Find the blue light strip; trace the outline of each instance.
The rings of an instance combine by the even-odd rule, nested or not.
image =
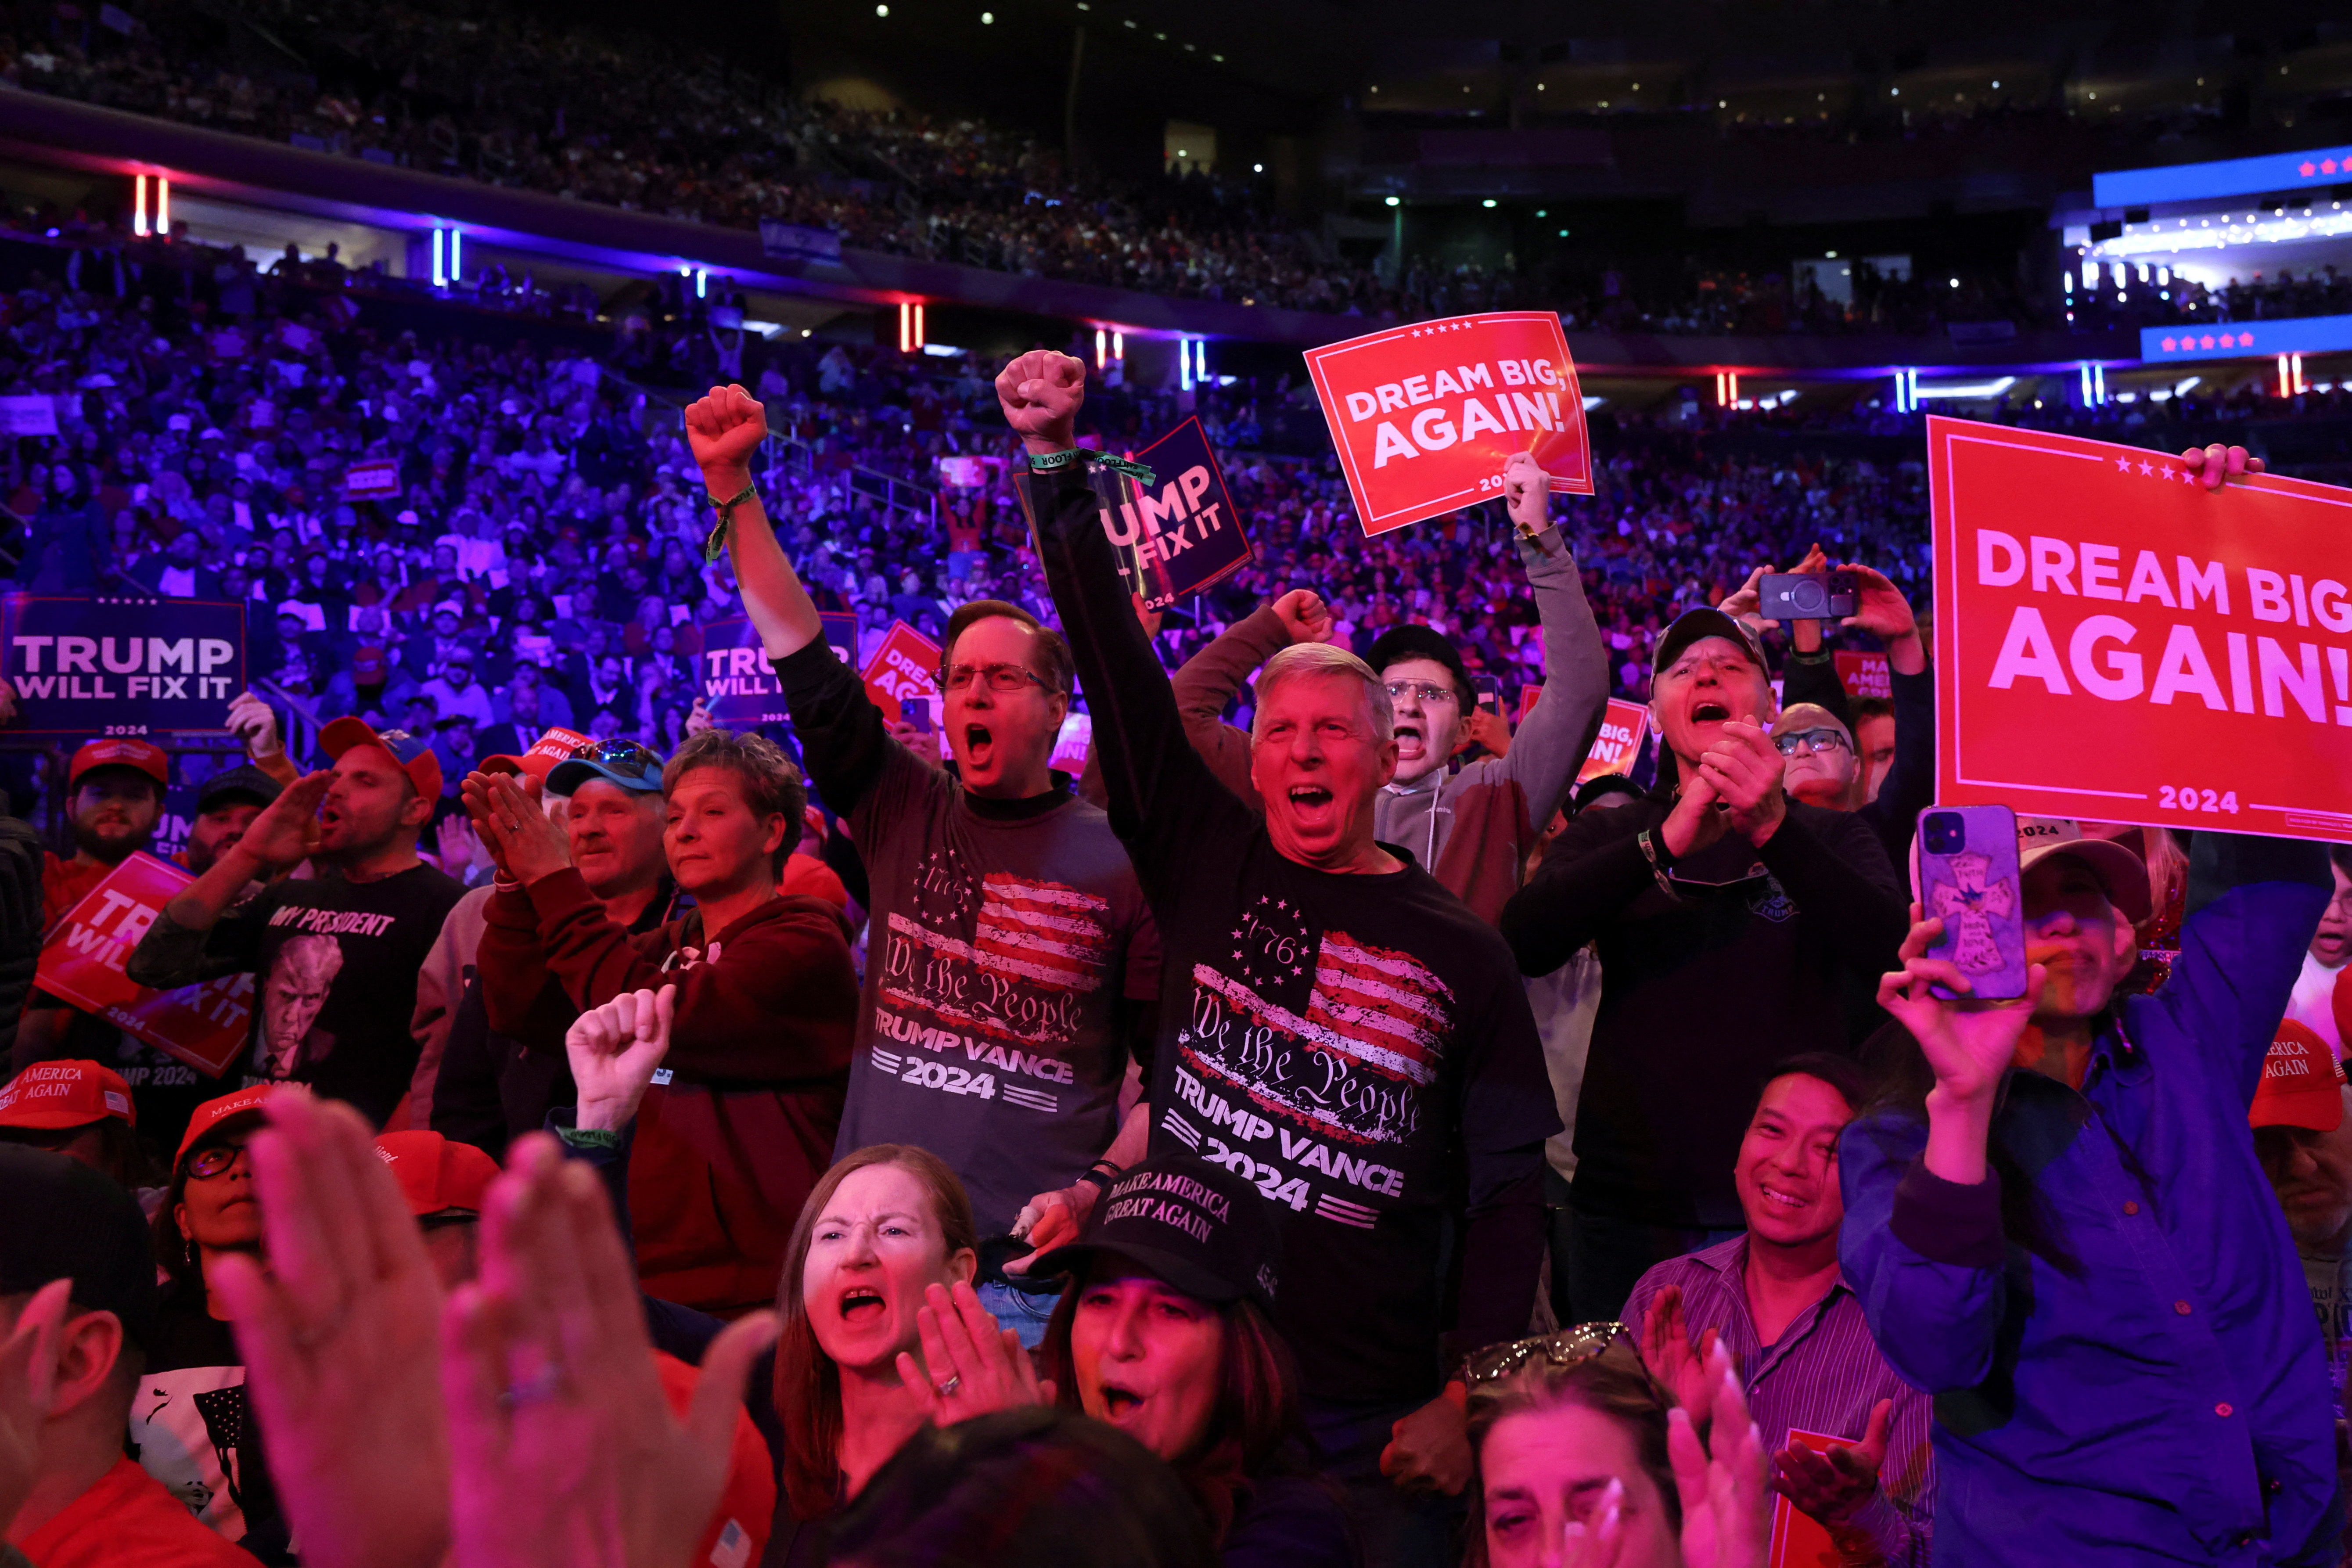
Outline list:
[[[2200,361],[2352,350],[2352,315],[2210,324],[2198,327],[2151,327],[2142,329],[2140,357],[2145,363]]]
[[[2315,196],[2335,184],[2352,182],[2352,145],[2320,150],[2094,174],[2094,205],[2107,208],[2294,191],[2307,187]]]

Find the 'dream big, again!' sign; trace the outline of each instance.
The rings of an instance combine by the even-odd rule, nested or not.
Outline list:
[[[1557,314],[1533,311],[1490,313],[1404,325],[1310,351],[1305,356],[1366,534],[1373,535],[1502,495],[1505,460],[1514,452],[1530,452],[1549,476],[1551,489],[1590,495],[1594,490],[1581,394]]]

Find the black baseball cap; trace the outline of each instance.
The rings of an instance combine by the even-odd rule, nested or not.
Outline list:
[[[131,1194],[95,1170],[66,1155],[26,1145],[0,1144],[0,1187],[9,1197],[0,1207],[0,1296],[34,1292],[60,1278],[70,1278],[73,1303],[85,1310],[112,1311],[121,1321],[129,1338],[142,1347],[152,1346],[158,1306],[152,1235],[141,1206]]]
[[[1737,619],[1713,607],[1699,607],[1685,612],[1667,627],[1656,645],[1653,670],[1667,670],[1692,644],[1712,637],[1726,638],[1741,649],[1759,670],[1769,674],[1769,668],[1756,638]]]
[[[241,797],[266,806],[278,798],[282,787],[277,779],[257,766],[245,764],[218,773],[205,782],[198,793],[197,809],[200,814],[210,811],[233,797]]]
[[[1076,1242],[1050,1250],[1031,1266],[1032,1276],[1081,1275],[1098,1254],[1117,1257],[1141,1268],[1187,1295],[1216,1304],[1246,1298],[1271,1311],[1277,1286],[1281,1240],[1266,1201],[1254,1183],[1191,1154],[1169,1153],[1142,1161],[1111,1182]]]
[[[1404,624],[1391,627],[1373,642],[1365,661],[1377,675],[1383,675],[1390,665],[1408,658],[1425,658],[1444,665],[1449,671],[1461,705],[1465,710],[1475,705],[1475,691],[1467,668],[1454,644],[1442,634],[1424,625]]]

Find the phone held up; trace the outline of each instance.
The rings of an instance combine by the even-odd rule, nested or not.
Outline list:
[[[933,732],[933,718],[930,699],[919,696],[900,699],[901,719],[912,726],[918,732],[928,734]]]
[[[1920,815],[1916,845],[1918,896],[1925,914],[1943,921],[1943,933],[1927,955],[1951,963],[1971,983],[1967,999],[2014,999],[2026,995],[2028,981],[2016,818],[2012,809],[2002,805],[1926,808]],[[1931,994],[1949,1001],[1962,994],[1939,984],[1931,986]]]
[[[1759,614],[1768,619],[1782,622],[1802,619],[1841,619],[1855,615],[1858,602],[1858,580],[1853,572],[1836,571],[1825,574],[1766,574],[1758,581]]]

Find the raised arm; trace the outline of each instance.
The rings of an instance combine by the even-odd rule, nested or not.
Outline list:
[[[2325,844],[2199,830],[2192,845],[2182,952],[2166,985],[2150,1001],[2175,1013],[2186,1034],[2215,1056],[2214,1068],[2250,1106],[2268,1049],[2334,885]]]
[[[1138,622],[1098,517],[1101,503],[1079,459],[1046,471],[1024,473],[1017,483],[1094,722],[1094,746],[1103,766],[1112,826],[1128,846],[1144,886],[1157,897],[1176,880],[1181,868],[1223,835],[1228,843],[1249,826],[1250,816],[1192,749],[1171,688]],[[998,378],[997,389],[1009,421],[1034,458],[1076,452],[1073,430],[1084,390],[1084,366],[1074,358],[1036,350],[1013,362]]]
[[[1548,824],[1565,804],[1597,735],[1607,704],[1609,679],[1607,651],[1581,585],[1580,574],[1561,534],[1548,520],[1548,480],[1530,455],[1515,453],[1506,467],[1505,482],[1520,555],[1533,590],[1544,644],[1546,676],[1543,696],[1514,735],[1507,755],[1476,765],[1518,784],[1527,801],[1531,831]]]
[[[702,471],[708,492],[719,512],[715,542],[729,547],[744,607],[772,660],[783,658],[820,638],[823,622],[783,551],[751,480],[751,463],[768,432],[763,406],[739,384],[717,387],[687,408],[684,417],[690,448]]]

